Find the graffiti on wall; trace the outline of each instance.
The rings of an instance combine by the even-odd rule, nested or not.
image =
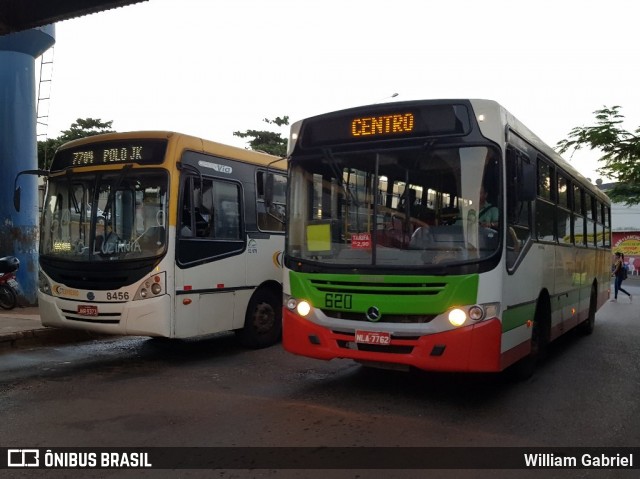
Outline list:
[[[633,232],[612,232],[612,253],[619,252],[623,253],[625,260],[628,266],[629,274],[636,275],[640,274],[640,232],[635,231]]]

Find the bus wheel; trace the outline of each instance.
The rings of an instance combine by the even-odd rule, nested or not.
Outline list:
[[[243,329],[237,330],[236,334],[242,345],[246,347],[256,349],[266,347],[274,344],[280,340],[282,328],[282,308],[280,296],[276,295],[273,291],[266,289],[255,292],[249,303],[247,310]]]
[[[534,373],[538,364],[541,362],[545,355],[549,341],[548,329],[544,320],[542,319],[547,317],[546,312],[546,308],[540,308],[540,304],[536,312],[536,316],[533,323],[530,344],[530,354],[509,368],[508,373],[509,377],[518,381],[529,379]]]
[[[588,317],[585,321],[580,324],[579,329],[581,333],[585,335],[589,335],[593,333],[595,326],[596,305],[597,301],[597,290],[594,284],[592,288],[590,296],[590,300]]]

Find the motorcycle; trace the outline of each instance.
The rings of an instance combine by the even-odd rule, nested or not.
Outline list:
[[[18,286],[15,273],[18,270],[20,262],[15,256],[8,256],[0,258],[0,308],[7,310],[15,308],[17,304],[18,300],[17,294]]]

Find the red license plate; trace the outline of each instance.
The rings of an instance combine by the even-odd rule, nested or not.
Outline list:
[[[355,336],[355,343],[368,344],[389,345],[391,336],[389,332],[358,331],[356,331]]]
[[[97,306],[89,305],[79,305],[77,309],[77,314],[85,316],[98,316],[98,310]]]

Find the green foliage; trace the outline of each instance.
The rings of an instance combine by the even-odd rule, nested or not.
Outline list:
[[[48,169],[50,165],[55,152],[59,146],[63,143],[57,139],[48,138],[44,141],[37,141],[38,167],[40,169]]]
[[[244,132],[237,131],[232,134],[241,138],[253,138],[248,142],[251,150],[266,152],[273,155],[283,157],[286,155],[287,143],[287,137],[283,138],[281,134],[272,131],[258,130],[248,130]],[[289,125],[289,117],[285,116],[281,118],[277,117],[273,120],[263,119],[264,122],[280,127]]]
[[[113,121],[103,122],[99,119],[88,118],[84,119],[79,118],[72,124],[68,130],[63,130],[60,136],[54,139],[48,139],[45,141],[38,141],[38,168],[43,169],[48,169],[55,152],[63,143],[77,139],[104,133],[113,132],[112,127]]]
[[[625,118],[620,112],[621,106],[614,106],[610,108],[605,107],[594,112],[596,124],[592,126],[575,127],[570,132],[567,139],[559,141],[556,147],[560,154],[570,150],[574,152],[582,148],[588,148],[592,150],[599,150],[602,154],[598,161],[604,164],[597,171],[606,177],[617,181],[616,185],[606,192],[612,201],[631,205],[640,204],[640,139],[640,127],[632,133],[619,127]]]
[[[104,133],[113,132],[112,127],[112,121],[103,122],[99,119],[88,118],[84,119],[79,118],[72,124],[68,130],[62,130],[62,135],[58,138],[64,141],[71,141],[77,139]]]

